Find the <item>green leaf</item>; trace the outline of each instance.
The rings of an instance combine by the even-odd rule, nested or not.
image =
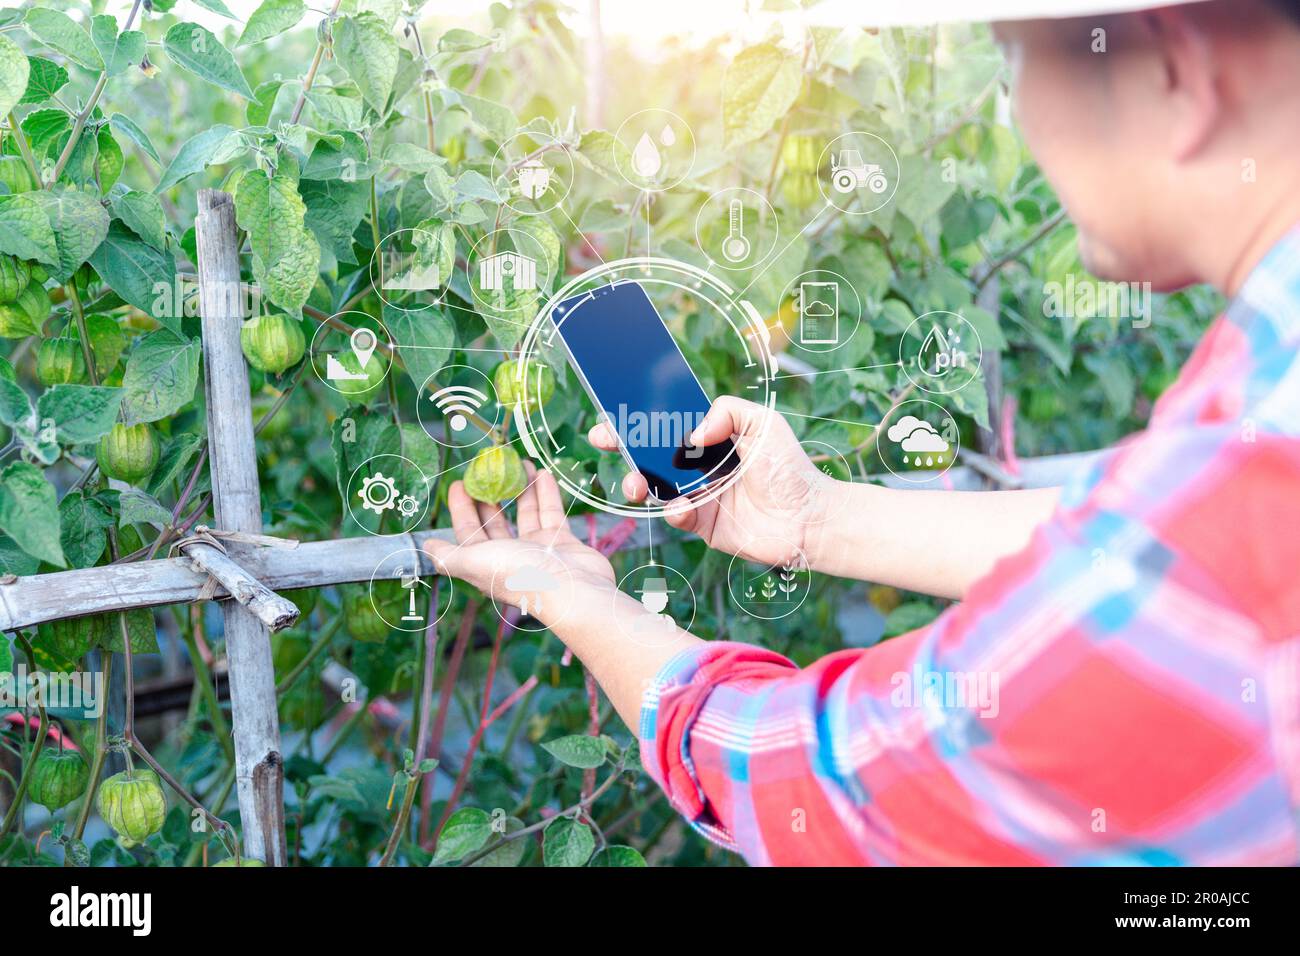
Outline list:
[[[85,29],[62,12],[44,7],[36,7],[28,11],[25,23],[30,33],[44,44],[68,57],[72,61],[94,72],[102,71],[104,64],[90,36]]]
[[[580,867],[586,864],[595,847],[595,839],[590,828],[586,825],[566,817],[554,820],[545,828],[543,838],[543,862],[546,867]]]
[[[171,524],[171,513],[152,496],[138,489],[131,488],[119,493],[119,525],[143,524],[161,527],[165,527]]]
[[[443,164],[446,160],[422,147],[408,143],[398,142],[390,145],[384,152],[384,162],[410,173],[423,174],[432,168]]]
[[[102,279],[125,301],[152,316],[170,329],[179,330],[180,317],[174,313],[180,311],[173,302],[171,309],[159,305],[160,298],[170,299],[170,293],[176,286],[176,263],[169,251],[160,251],[146,242],[119,220],[114,220],[110,225],[107,235],[90,258],[90,263]],[[161,297],[155,288],[158,283],[167,293]]]
[[[928,225],[957,189],[956,183],[943,176],[940,165],[919,154],[901,157],[899,179],[895,195],[895,203],[899,212],[919,228]]]
[[[136,30],[129,30],[119,33],[116,18],[110,15],[98,15],[92,18],[91,31],[91,38],[104,64],[104,70],[109,77],[119,75],[131,67],[140,63],[145,58],[146,40],[143,32]]]
[[[157,631],[152,610],[144,608],[124,612],[127,633],[133,653],[160,653],[157,641]],[[102,646],[113,653],[124,653],[125,649],[123,640],[119,613],[108,616],[108,625],[102,640]]]
[[[190,138],[182,145],[171,162],[164,171],[154,192],[159,193],[190,176],[203,170],[227,149],[226,144],[235,132],[232,127],[222,124],[217,124]]]
[[[236,47],[261,42],[277,35],[295,26],[306,13],[306,6],[303,0],[266,0],[250,15]]]
[[[161,165],[161,160],[149,137],[133,120],[121,113],[114,113],[110,120],[111,126],[132,141],[152,159]]]
[[[458,860],[468,856],[484,846],[492,836],[491,817],[481,809],[466,807],[455,812],[446,822],[439,834],[437,848],[433,859],[435,863],[440,863]]]
[[[568,766],[584,769],[590,769],[598,767],[605,763],[607,753],[604,741],[599,737],[584,735],[570,735],[543,743],[542,748]]]
[[[760,138],[792,107],[803,85],[800,63],[772,43],[764,43],[743,50],[728,68],[723,81],[722,102],[725,145],[729,147],[746,144]]]
[[[95,195],[85,190],[66,185],[57,185],[48,190],[29,193],[42,207],[56,238],[58,261],[50,275],[59,282],[66,282],[79,267],[89,259],[107,235],[111,217]]]
[[[306,180],[327,180],[340,179],[346,182],[354,182],[371,176],[374,171],[370,168],[367,145],[360,135],[349,130],[345,130],[340,133],[337,143],[322,139],[315,145],[299,178]]]
[[[28,89],[31,66],[28,58],[17,44],[7,36],[0,34],[0,116],[8,116],[12,110],[24,97]]]
[[[253,100],[253,93],[232,55],[211,32],[195,23],[180,22],[170,28],[164,38],[163,43],[164,50],[174,62],[202,79],[248,100]]]
[[[59,262],[59,251],[56,237],[44,207],[33,191],[23,194],[0,196],[0,253],[57,266]]]
[[[29,56],[29,75],[25,93],[17,105],[32,105],[46,101],[60,90],[69,80],[68,72],[60,65],[43,57]]]
[[[228,7],[220,0],[194,0],[198,5],[213,12],[232,20],[238,20],[238,17],[230,11]]]
[[[0,378],[0,421],[11,427],[27,424],[32,416],[32,408],[30,400],[25,391],[13,380],[6,378]]]
[[[625,182],[621,171],[630,169],[631,154],[628,148],[610,132],[602,130],[591,130],[582,134],[576,154],[580,162],[606,179],[618,183]]]
[[[96,441],[110,431],[115,422],[124,399],[124,389],[117,387],[61,384],[53,386],[41,395],[37,402],[38,418],[53,421],[57,440],[62,444],[75,445]]]
[[[438,52],[466,52],[481,49],[490,45],[493,41],[489,38],[465,29],[453,28],[441,36],[438,42]]]
[[[334,51],[337,61],[357,86],[366,102],[379,114],[383,114],[393,87],[399,60],[399,44],[387,25],[378,17],[370,13],[362,13],[355,16],[341,18],[334,26]]]
[[[0,674],[8,674],[13,672],[13,655],[8,634],[0,634]]]
[[[504,140],[517,131],[520,124],[517,116],[511,109],[497,102],[469,94],[447,90],[448,94],[455,94],[453,102],[462,106],[469,114],[474,123],[494,139]]]
[[[595,855],[588,865],[592,867],[646,867],[647,863],[639,851],[629,846],[621,845],[612,845],[606,847]]]
[[[113,211],[124,224],[157,250],[162,251],[166,248],[165,214],[160,201],[155,195],[134,190],[130,190],[113,198]]]
[[[286,162],[282,161],[274,176],[269,177],[259,171],[249,171],[239,179],[235,192],[236,217],[239,225],[248,232],[253,256],[253,272],[265,297],[271,302],[290,313],[298,314],[316,282],[320,259],[320,247],[312,233],[305,227],[305,205],[298,191],[297,178],[285,172]]]
[[[402,357],[408,375],[418,390],[431,376],[445,365],[455,344],[454,324],[448,314],[436,308],[414,312],[387,307],[383,310],[383,321],[393,336],[397,353]]]
[[[165,446],[158,465],[154,472],[150,477],[146,489],[151,494],[157,496],[173,481],[177,478],[203,443],[203,436],[190,432],[183,432],[170,440]]]
[[[169,416],[193,399],[198,377],[201,348],[198,340],[185,338],[167,330],[159,330],[143,338],[136,346],[127,362],[123,380],[125,395],[123,402],[123,416],[127,425],[156,421]]]
[[[26,462],[15,462],[6,468],[0,476],[0,529],[9,534],[20,547],[30,555],[60,567],[66,567],[66,561],[60,542],[60,527],[57,493],[53,485],[48,482],[39,468]]]
[[[927,625],[937,617],[939,611],[930,604],[919,602],[909,602],[900,605],[888,614],[885,621],[884,637],[893,637]]]
[[[514,839],[498,846],[471,865],[478,867],[510,868],[518,866],[528,849],[528,841],[521,839]],[[506,836],[524,829],[525,824],[518,818],[512,816],[505,819],[504,833],[498,833],[497,837]]]
[[[248,125],[263,126],[267,124],[276,104],[280,91],[284,84],[282,80],[271,80],[260,83],[255,89],[255,98],[247,105],[245,114]]]
[[[70,567],[81,568],[93,566],[104,552],[107,542],[106,529],[114,524],[112,516],[100,501],[85,496],[81,490],[68,493],[59,505],[60,529],[60,542]]]
[[[323,253],[328,252],[339,262],[356,263],[356,258],[352,248],[353,235],[368,209],[369,190],[367,181],[347,182],[341,180],[319,181],[303,179],[299,184],[300,192],[306,208],[304,224],[316,236]]]

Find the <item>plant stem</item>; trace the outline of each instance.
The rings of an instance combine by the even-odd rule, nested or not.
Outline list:
[[[379,863],[379,867],[387,867],[391,864],[403,834],[406,830],[410,817],[421,775],[418,770],[418,756],[415,769],[407,773],[407,783],[402,803],[396,820],[383,855]]]
[[[41,752],[49,728],[48,717],[42,697],[38,695],[37,706],[39,714],[39,722],[37,735],[28,759],[24,765],[23,773],[8,810],[0,826],[0,839],[4,836],[18,818],[31,782],[32,771]],[[34,652],[28,639],[20,633],[16,638],[22,647],[28,660],[28,665],[34,673],[37,667]],[[26,736],[26,723],[24,723],[24,739]]]
[[[48,188],[56,182],[66,166],[79,141],[87,120],[93,112],[108,81],[108,73],[105,69],[100,74],[96,84],[85,106],[74,118],[74,124],[68,140],[54,167],[50,181],[42,184],[44,188]],[[122,29],[122,33],[130,30],[141,6],[142,0],[135,0]]]
[[[287,693],[301,676],[320,654],[327,648],[344,619],[340,616],[335,616],[322,629],[320,635],[303,658],[280,682],[275,689],[277,697]]]
[[[233,764],[235,757],[230,731],[213,686],[211,672],[199,649],[192,629],[181,628],[182,635],[189,652],[195,681],[209,710],[214,735],[217,739],[227,760]],[[192,609],[193,614],[201,615],[203,610],[202,606],[196,605]]]
[[[87,824],[104,765],[107,748],[107,723],[108,711],[107,700],[100,700],[99,704],[100,712],[97,718],[94,750],[91,763],[88,788],[79,810],[72,832],[73,838],[80,840]],[[102,664],[104,697],[106,697],[111,678],[113,659],[113,654],[106,649],[101,649],[100,654]]]
[[[10,112],[8,116],[8,123],[10,132],[18,146],[19,152],[26,163],[36,183],[41,183],[40,171],[36,164],[35,159],[25,135],[18,124],[14,113]]]

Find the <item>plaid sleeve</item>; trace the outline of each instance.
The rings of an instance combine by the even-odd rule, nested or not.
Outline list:
[[[1198,429],[1131,444],[1065,494],[1060,512],[932,625],[872,648],[835,653],[801,670],[777,654],[742,644],[713,643],[683,653],[664,668],[643,699],[642,757],[673,803],[701,832],[756,864],[1175,864],[1296,863],[1300,770],[1300,593],[1294,584],[1300,536],[1277,531],[1300,524],[1300,449],[1295,442],[1266,439],[1248,445],[1221,431]]]

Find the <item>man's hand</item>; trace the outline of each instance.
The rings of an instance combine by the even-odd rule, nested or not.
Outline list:
[[[744,469],[741,477],[714,499],[697,502],[680,497],[666,507],[665,520],[674,527],[696,533],[712,548],[762,562],[788,561],[792,545],[806,554],[810,543],[809,529],[824,520],[839,483],[819,470],[805,452],[785,419],[766,407],[731,396],[717,398],[703,422],[689,438],[695,446],[713,446],[733,437]],[[630,472],[621,483],[625,497],[633,503],[644,500],[649,489],[642,474]],[[616,451],[618,447],[613,428],[603,422],[590,430],[589,441],[601,450]]]
[[[519,607],[549,626],[562,619],[573,607],[580,592],[588,597],[593,588],[606,594],[614,590],[615,575],[608,559],[583,544],[570,532],[558,485],[550,472],[537,472],[531,462],[524,463],[529,482],[516,501],[517,535],[505,516],[504,506],[487,505],[472,500],[459,480],[449,488],[448,505],[458,544],[432,539],[423,546],[440,571],[470,583],[497,601]],[[537,582],[539,578],[553,580],[553,586],[517,591],[506,583]]]

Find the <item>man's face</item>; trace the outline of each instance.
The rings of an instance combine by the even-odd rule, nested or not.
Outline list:
[[[1146,93],[1148,82],[1141,56],[1113,52],[1116,37],[1093,34],[1102,25],[1078,21],[1033,21],[997,24],[993,31],[1011,66],[1014,114],[1027,144],[1078,229],[1078,245],[1085,267],[1100,278],[1112,280],[1147,280],[1159,286],[1180,281],[1180,277],[1163,274],[1169,269],[1161,250],[1162,219],[1168,186],[1160,177],[1163,155],[1152,143],[1153,130]],[[1105,50],[1097,48],[1104,38]]]

